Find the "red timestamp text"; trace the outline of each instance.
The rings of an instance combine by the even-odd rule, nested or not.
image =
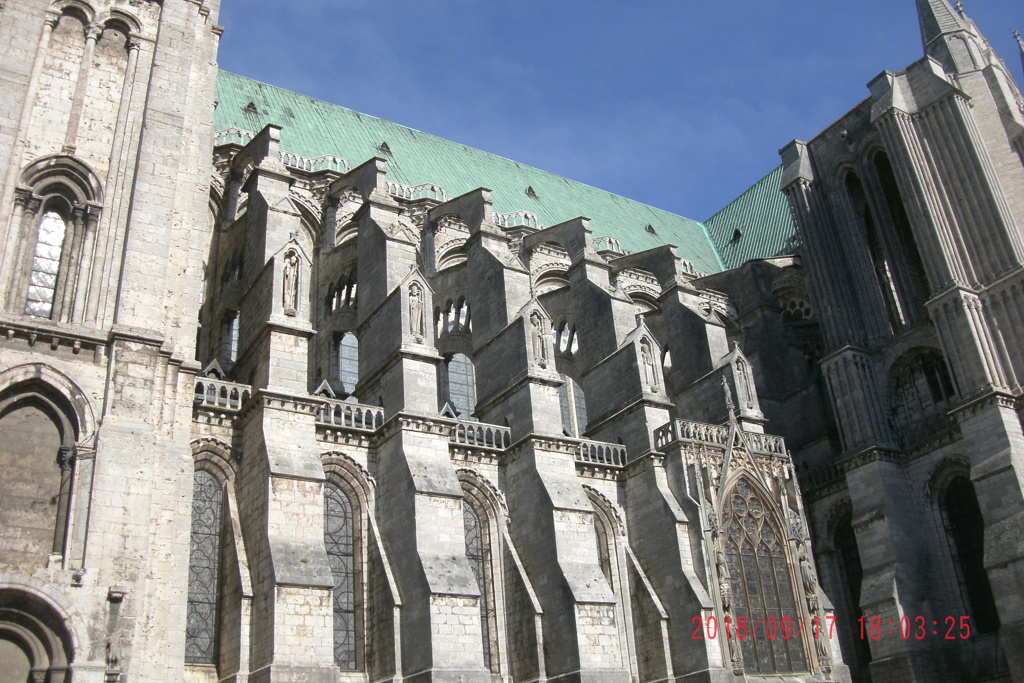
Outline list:
[[[694,627],[692,638],[713,640],[719,638],[742,640],[749,638],[758,638],[790,640],[806,635],[818,639],[829,639],[833,637],[835,628],[835,616],[794,618],[789,616],[769,616],[751,617],[739,615],[734,617],[728,615],[720,619],[714,616],[703,617],[697,616],[693,617],[691,622]]]
[[[947,616],[941,619],[928,619],[923,616],[903,616],[896,621],[884,619],[880,616],[862,617],[857,620],[859,627],[859,635],[862,640],[867,639],[878,640],[885,636],[898,636],[905,640],[923,640],[929,637],[935,637],[947,640],[965,640],[971,637],[971,618],[967,616]]]

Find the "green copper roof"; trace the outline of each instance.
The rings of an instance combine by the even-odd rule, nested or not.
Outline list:
[[[681,257],[690,261],[696,269],[710,273],[720,271],[724,267],[704,224],[626,198],[476,149],[223,71],[219,72],[215,121],[217,132],[235,128],[257,133],[270,123],[282,127],[281,142],[284,151],[310,158],[332,155],[343,157],[354,167],[377,155],[387,159],[388,179],[408,185],[433,183],[444,187],[451,198],[483,186],[491,189],[494,208],[498,212],[528,211],[536,214],[543,225],[554,225],[581,215],[590,218],[594,235],[615,237],[626,251],[639,251],[667,244],[675,244]],[[535,197],[528,196],[527,189],[532,187]],[[251,102],[256,112],[247,109]]]
[[[707,221],[706,226],[716,245],[726,268],[735,268],[752,259],[766,258],[786,252],[796,230],[787,200],[779,188],[783,170],[781,166],[771,172]]]

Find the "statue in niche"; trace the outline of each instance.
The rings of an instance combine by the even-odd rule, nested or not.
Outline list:
[[[643,369],[644,384],[652,391],[658,391],[657,370],[654,361],[653,351],[650,342],[645,338],[641,343],[641,357]]]
[[[289,316],[295,316],[297,311],[299,283],[299,261],[298,254],[294,251],[289,251],[285,256],[283,274],[283,305],[285,314]]]
[[[731,609],[731,578],[724,554],[721,550],[717,550],[716,555],[716,564],[723,609],[727,611]]]
[[[806,556],[802,554],[799,561],[800,573],[809,610],[812,614],[816,614],[818,610],[817,583],[812,566]]]
[[[412,283],[409,288],[409,302],[410,332],[416,339],[417,342],[422,341],[424,333],[423,298],[422,288],[416,283]]]
[[[546,345],[544,339],[544,320],[539,312],[535,311],[530,315],[533,353],[535,361],[541,368],[547,368],[547,358]]]
[[[726,376],[723,374],[721,377],[721,381],[723,392],[724,392],[726,408],[729,415],[733,413],[735,408],[732,397],[732,393]]]

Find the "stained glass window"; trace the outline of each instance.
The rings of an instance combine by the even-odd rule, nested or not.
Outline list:
[[[220,560],[223,496],[222,484],[211,473],[198,469],[194,475],[186,631],[186,663],[217,664],[217,646]]]
[[[353,507],[348,497],[339,486],[331,482],[326,482],[324,490],[324,502],[325,514],[324,533],[325,545],[334,581],[333,601],[334,637],[334,661],[339,668],[353,670],[357,668],[356,647],[356,620],[355,597],[356,589],[355,525],[353,515]]]
[[[611,565],[611,554],[610,541],[607,528],[599,513],[595,509],[594,518],[599,563],[603,574],[614,592],[615,588],[612,578]]]
[[[481,594],[479,604],[481,621],[482,643],[485,667],[490,669],[492,665],[492,659],[490,629],[490,598],[488,589],[485,547],[483,534],[484,530],[479,516],[470,504],[464,501],[463,509],[466,545],[466,555],[469,560]]]
[[[51,316],[57,283],[62,250],[66,232],[66,223],[60,214],[52,210],[47,210],[39,223],[39,231],[30,274],[25,313],[29,315],[47,318]]]
[[[461,419],[471,419],[471,414],[475,408],[476,404],[475,377],[473,363],[468,357],[460,353],[455,353],[448,364],[449,396],[451,402]]]
[[[359,370],[358,363],[358,340],[353,333],[344,333],[338,345],[338,356],[339,378],[345,391],[351,394],[355,389],[358,379]]]
[[[732,588],[735,618],[745,617],[747,637],[741,640],[746,672],[761,674],[779,674],[807,671],[807,666],[800,639],[780,637],[784,616],[792,624],[798,624],[800,619],[785,550],[786,537],[776,516],[771,511],[770,505],[747,480],[741,478],[725,499],[723,518],[726,533],[724,541]]]

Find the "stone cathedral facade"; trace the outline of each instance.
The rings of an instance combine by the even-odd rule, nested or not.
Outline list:
[[[216,69],[219,0],[8,0],[0,3],[0,395],[0,680],[17,683],[447,681],[1007,681],[1024,679],[1024,403],[1024,102],[1018,85],[971,20],[944,0],[917,0],[926,57],[871,81],[869,97],[812,140],[786,145],[780,168],[703,224],[528,167]]]

